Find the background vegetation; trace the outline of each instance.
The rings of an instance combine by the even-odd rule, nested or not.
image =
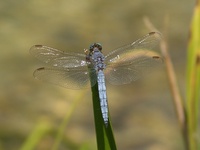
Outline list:
[[[147,15],[158,29],[163,26],[165,14],[169,16],[168,40],[169,44],[169,49],[176,72],[181,94],[185,97],[186,61],[186,51],[190,25],[195,1],[161,0],[153,0],[149,1],[139,0],[109,1],[111,2],[97,1],[81,1],[65,0],[50,1],[28,0],[29,1],[20,0],[16,1],[9,0],[5,1],[0,1],[0,46],[1,50],[0,61],[0,150],[30,149],[25,146],[36,145],[36,149],[40,150],[51,149],[54,144],[56,137],[64,118],[67,118],[67,126],[64,126],[63,139],[59,149],[96,149],[96,144],[94,124],[91,93],[90,89],[82,90],[71,90],[62,88],[35,80],[32,76],[32,72],[38,67],[43,66],[39,61],[29,55],[29,48],[35,44],[43,44],[63,50],[81,52],[93,42],[100,42],[103,46],[103,50],[105,54],[117,47],[128,43],[144,35],[151,31],[144,26],[143,17]],[[116,142],[118,149],[133,150],[133,149],[142,150],[183,150],[183,142],[176,117],[169,85],[165,69],[165,65],[149,76],[130,85],[118,86],[108,86],[108,95],[110,112]],[[68,112],[73,104],[76,100],[80,100],[73,113]]]

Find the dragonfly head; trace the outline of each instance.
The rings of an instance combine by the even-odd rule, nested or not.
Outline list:
[[[102,47],[100,43],[94,43],[92,44],[91,44],[89,48],[91,54],[92,53],[93,53],[96,47],[101,53]]]

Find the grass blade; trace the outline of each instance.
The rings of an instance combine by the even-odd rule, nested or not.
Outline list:
[[[69,109],[66,114],[65,117],[58,130],[58,132],[55,139],[55,142],[52,147],[52,150],[58,150],[59,148],[59,146],[63,138],[64,132],[68,123],[70,118],[71,118],[73,111],[74,113],[75,108],[80,101],[82,96],[83,96],[84,93],[81,94],[77,96],[79,97],[76,97],[74,102]]]
[[[109,118],[108,124],[107,128],[104,123],[101,111],[99,95],[98,88],[98,83],[97,83],[90,89],[92,89],[93,105],[94,118],[95,124],[96,133],[97,145],[98,150],[115,150],[117,149],[116,146],[113,133],[112,130],[110,119]],[[108,117],[110,118],[110,116]]]
[[[198,128],[197,130],[198,120],[198,104],[199,98],[200,92],[199,94],[200,86],[200,0],[197,0],[196,6],[195,6],[193,18],[190,31],[190,35],[188,48],[187,77],[187,114],[188,128],[189,148],[191,150],[196,150],[200,148],[198,145],[197,136]]]
[[[50,123],[47,121],[43,121],[39,122],[39,123],[30,135],[22,146],[20,150],[32,150],[36,149],[36,148],[38,144],[44,136],[48,134],[52,128]]]

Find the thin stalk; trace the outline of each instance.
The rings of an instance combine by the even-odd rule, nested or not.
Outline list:
[[[172,97],[173,95],[173,100],[175,108],[176,113],[181,131],[184,140],[185,146],[187,150],[189,149],[188,144],[189,146],[188,139],[187,126],[186,113],[186,109],[185,109],[183,101],[180,94],[179,90],[175,73],[172,61],[171,60],[170,56],[168,52],[168,48],[167,44],[166,39],[163,39],[161,42],[160,46],[161,48],[161,52],[165,60],[166,68],[167,73],[171,89]],[[158,31],[150,21],[147,17],[144,20],[147,27],[151,30]],[[164,32],[166,36],[167,34],[167,29],[166,25],[168,22],[167,17],[165,18],[167,18],[164,25]]]

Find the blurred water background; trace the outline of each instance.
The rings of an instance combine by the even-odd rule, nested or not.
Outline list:
[[[106,54],[113,49],[133,41],[151,31],[144,24],[143,19],[146,15],[151,20],[158,29],[162,29],[165,16],[168,15],[169,19],[168,34],[169,50],[174,64],[181,93],[184,99],[185,87],[186,49],[190,23],[195,1],[163,0],[137,0],[95,1],[87,0],[83,1],[65,0],[47,1],[33,0],[1,0],[0,3],[0,150],[13,150],[20,149],[27,139],[38,125],[42,123],[47,124],[53,128],[55,133],[50,133],[43,137],[38,143],[36,149],[39,150],[51,149],[58,128],[74,100],[81,96],[81,100],[75,109],[67,126],[64,133],[64,139],[61,144],[60,149],[78,149],[80,145],[87,143],[91,149],[96,149],[96,144],[94,124],[93,118],[91,93],[90,89],[80,90],[74,90],[66,89],[53,85],[44,83],[33,78],[32,74],[35,69],[45,65],[29,55],[29,50],[32,45],[39,44],[47,45],[61,50],[78,52],[82,53],[84,48],[88,48],[91,43],[96,42],[102,43],[103,47],[103,52]],[[176,118],[170,89],[165,69],[165,64],[150,75],[129,85],[117,86],[108,86],[108,102],[115,136],[118,149],[125,150],[183,150],[183,143]]]

